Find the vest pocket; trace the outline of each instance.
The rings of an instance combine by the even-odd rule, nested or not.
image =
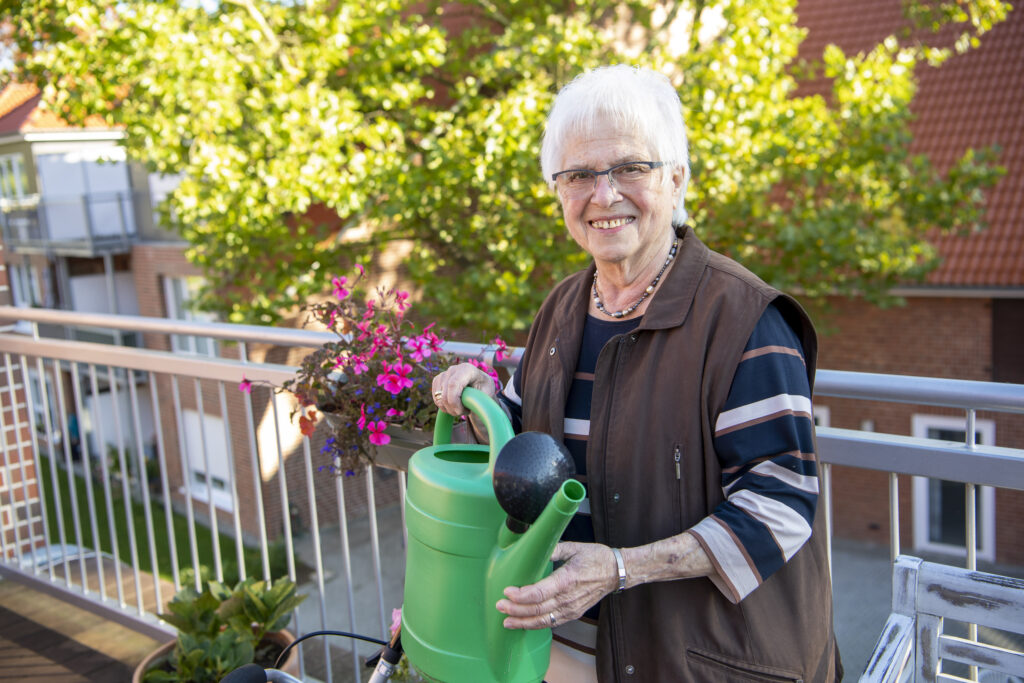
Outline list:
[[[720,681],[724,683],[803,683],[803,679],[799,674],[781,669],[754,664],[723,655],[719,653],[693,648],[689,648],[686,653],[692,681]]]

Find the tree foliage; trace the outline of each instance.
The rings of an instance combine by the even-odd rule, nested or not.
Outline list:
[[[412,3],[395,0],[225,0],[212,8],[174,0],[0,0],[11,23],[8,38],[18,52],[16,77],[38,81],[58,112],[74,123],[94,113],[125,129],[128,152],[154,170],[184,177],[164,211],[190,243],[189,256],[209,277],[204,306],[235,321],[273,322],[287,309],[319,292],[341,261],[362,260],[388,243],[403,241],[411,247],[405,262],[422,295],[419,308],[450,326],[500,330],[525,328],[550,285],[587,261],[565,232],[556,198],[539,174],[538,151],[545,115],[558,88],[584,68],[625,61],[662,70],[678,85],[691,138],[693,174],[686,201],[700,236],[781,288],[802,290],[808,298],[857,293],[882,302],[893,284],[921,277],[937,264],[927,231],[971,231],[983,226],[983,191],[999,178],[992,151],[968,151],[947,169],[909,151],[915,69],[971,48],[1010,8],[997,0],[935,0],[908,4],[907,30],[856,56],[831,45],[818,61],[799,60],[795,0],[729,0],[709,2],[490,0]],[[801,88],[798,79],[825,78],[826,97]]]

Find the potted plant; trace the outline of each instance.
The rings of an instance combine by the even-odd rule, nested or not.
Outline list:
[[[377,287],[375,294],[359,303],[353,293],[366,273],[359,265],[352,280],[344,276],[331,278],[332,292],[322,301],[306,306],[310,322],[318,323],[337,336],[303,358],[297,374],[279,389],[295,396],[298,405],[292,413],[304,435],[311,436],[322,414],[331,433],[323,450],[332,460],[329,470],[349,475],[368,464],[380,464],[383,448],[401,439],[422,444],[429,443],[429,437],[410,438],[409,433],[431,428],[437,412],[431,393],[432,376],[461,360],[442,351],[443,342],[434,322],[420,327],[409,318],[410,294],[394,288]],[[508,351],[504,341],[494,338],[495,359],[501,360]],[[498,384],[497,373],[478,358],[468,360],[492,376]],[[250,392],[253,384],[243,378],[240,390]]]
[[[294,638],[285,628],[290,620],[292,611],[305,599],[305,595],[296,595],[294,582],[280,578],[272,583],[249,578],[230,588],[214,581],[204,582],[202,592],[190,586],[179,591],[168,605],[168,612],[158,616],[178,629],[177,639],[153,651],[136,669],[131,683],[216,683],[232,670],[253,662],[265,667],[273,667],[278,656]],[[297,660],[293,651],[282,667],[297,674]]]

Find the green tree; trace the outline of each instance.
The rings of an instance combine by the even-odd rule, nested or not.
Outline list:
[[[927,231],[971,231],[983,227],[983,191],[999,178],[992,150],[969,151],[947,170],[910,151],[910,103],[915,91],[915,68],[967,50],[1010,9],[999,0],[924,0],[907,4],[907,30],[858,55],[847,55],[833,45],[814,63],[797,59],[804,31],[796,26],[795,0],[578,2],[523,0],[409,3],[398,0],[225,0],[210,9],[177,0],[0,0],[10,23],[6,38],[16,51],[16,78],[38,81],[57,110],[73,123],[93,114],[126,128],[128,153],[158,171],[184,176],[164,210],[191,244],[189,255],[209,276],[203,306],[236,321],[271,323],[296,303],[319,293],[339,262],[363,259],[386,243],[404,239],[411,247],[406,263],[424,298],[417,308],[452,326],[494,330],[524,329],[552,283],[587,262],[564,230],[557,201],[540,176],[537,158],[544,117],[558,88],[585,68],[616,61],[647,65],[669,74],[679,88],[691,137],[693,174],[686,201],[699,233],[712,247],[730,254],[779,287],[802,290],[812,301],[833,293],[858,294],[883,303],[892,284],[921,277],[937,264]],[[829,97],[805,93],[797,83],[816,76],[828,79]]]

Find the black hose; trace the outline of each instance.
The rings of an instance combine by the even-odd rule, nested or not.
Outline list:
[[[303,641],[314,636],[327,635],[348,637],[385,646],[390,645],[387,641],[348,632],[331,630],[321,630],[307,633],[297,638],[286,646],[282,651],[275,662],[275,668],[278,668],[285,658],[287,654],[294,646]]]

